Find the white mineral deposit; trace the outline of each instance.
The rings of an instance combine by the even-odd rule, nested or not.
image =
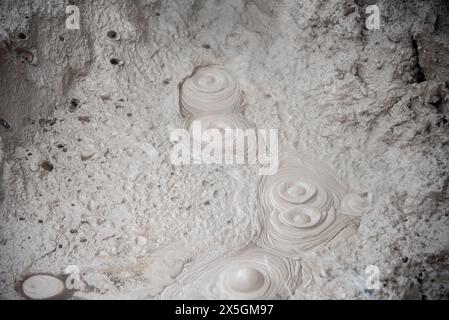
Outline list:
[[[449,7],[448,1],[294,0],[148,0],[118,1],[0,0],[0,299],[16,300],[79,299],[205,299],[295,300],[308,299],[449,299]],[[179,313],[206,314],[207,310],[182,304]]]
[[[67,289],[64,281],[55,276],[48,274],[34,274],[26,278],[20,285],[21,287],[17,290],[22,293],[25,298],[32,300],[37,300],[60,299],[67,298],[70,294]]]

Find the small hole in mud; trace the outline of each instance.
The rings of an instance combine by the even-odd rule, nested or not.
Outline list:
[[[158,12],[157,11],[156,16],[160,16],[160,13]]]
[[[50,161],[46,160],[48,161],[44,161],[41,165],[41,167],[45,170],[50,172],[51,171],[54,169],[54,166]]]
[[[12,125],[7,121],[1,118],[0,119],[0,125],[7,129],[11,129]]]
[[[23,33],[19,33],[18,36],[18,38],[23,40],[27,38],[27,36]]]
[[[29,19],[29,16],[25,16],[25,19]]]
[[[71,105],[75,107],[77,107],[79,105],[79,101],[78,100],[74,98],[74,99],[71,100]]]
[[[80,105],[80,101],[78,99],[74,98],[70,101],[70,105],[69,110],[70,112],[74,112],[79,106]]]
[[[116,58],[111,58],[110,61],[111,64],[114,65],[118,65],[120,62],[120,60]]]
[[[66,40],[65,39],[63,36],[59,36],[59,40],[62,41]]]
[[[206,43],[202,45],[202,48],[207,49],[211,49],[211,46],[208,44]]]
[[[118,35],[116,31],[112,30],[111,30],[107,32],[107,37],[114,40],[117,39]]]

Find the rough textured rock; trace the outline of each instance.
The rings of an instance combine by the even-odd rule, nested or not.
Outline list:
[[[308,152],[332,165],[340,177],[360,191],[373,194],[372,207],[363,217],[356,237],[310,257],[313,286],[298,289],[292,298],[448,298],[449,202],[448,184],[449,48],[448,5],[446,1],[377,1],[381,14],[381,30],[365,29],[365,8],[374,1],[301,1],[199,0],[71,1],[81,9],[80,31],[65,28],[65,5],[59,1],[28,0],[20,2],[9,0],[0,2],[0,117],[12,123],[12,130],[2,128],[0,234],[0,298],[19,299],[13,284],[29,272],[62,273],[70,264],[79,267],[83,287],[74,297],[91,298],[156,298],[184,272],[206,259],[233,254],[256,240],[258,234],[250,219],[256,212],[257,171],[245,166],[171,166],[169,132],[182,126],[178,102],[178,84],[199,65],[220,64],[233,72],[246,96],[245,117],[261,128],[279,128],[281,148],[292,153]],[[379,266],[382,286],[381,290],[365,290],[367,265]],[[118,36],[113,39],[107,36],[112,29]]]

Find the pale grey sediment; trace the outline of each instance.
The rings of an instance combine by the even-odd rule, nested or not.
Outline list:
[[[264,245],[263,250],[280,257],[303,255],[296,278],[306,280],[307,286],[297,285],[291,299],[375,299],[447,299],[449,284],[449,251],[448,182],[449,152],[448,113],[449,35],[447,1],[376,1],[381,13],[380,30],[367,30],[365,9],[372,1],[313,0],[309,1],[171,1],[148,0],[128,1],[77,1],[81,14],[80,30],[66,29],[65,2],[50,0],[0,1],[0,118],[10,123],[10,129],[0,125],[1,146],[0,225],[0,298],[22,299],[14,284],[28,274],[60,274],[70,265],[79,266],[82,286],[74,295],[88,299],[121,298],[156,299],[193,267],[224,256],[230,258],[252,244]],[[212,165],[173,166],[170,162],[170,132],[183,127],[186,118],[180,115],[179,86],[198,66],[224,65],[244,95],[244,102],[236,113],[233,104],[237,95],[226,93],[228,107],[218,109],[241,115],[257,128],[278,128],[280,150],[298,158],[306,155],[330,165],[325,189],[311,208],[307,202],[271,217],[273,228],[261,232],[258,221],[262,216],[257,206],[259,174],[254,166]],[[290,243],[299,236],[294,225],[311,223],[297,210],[305,210],[312,217],[324,216],[333,223],[298,249]],[[377,290],[366,290],[367,266],[378,266],[382,287]],[[273,197],[276,208],[286,208],[285,202]],[[259,236],[277,231],[267,242]],[[261,279],[248,273],[249,279]]]

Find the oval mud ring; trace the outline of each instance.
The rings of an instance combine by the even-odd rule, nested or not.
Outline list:
[[[115,30],[111,30],[106,33],[108,34],[106,34],[109,39],[114,40],[119,40],[120,38],[118,34]]]
[[[111,58],[109,61],[111,64],[115,66],[116,65],[123,65],[123,61],[119,60],[121,59],[115,58]]]
[[[72,297],[75,291],[67,289],[65,282],[68,275],[56,276],[49,273],[34,273],[27,276],[16,284],[16,291],[27,300],[66,300]]]

